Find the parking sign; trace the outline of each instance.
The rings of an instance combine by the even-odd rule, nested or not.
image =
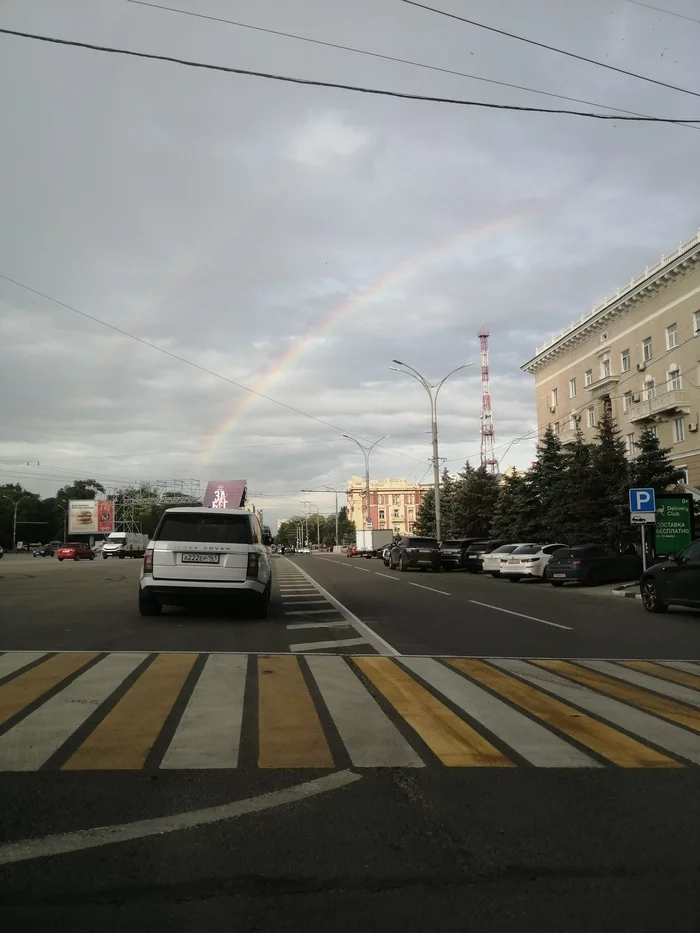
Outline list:
[[[655,493],[653,488],[633,488],[629,490],[629,496],[630,512],[635,513],[644,513],[655,512]]]

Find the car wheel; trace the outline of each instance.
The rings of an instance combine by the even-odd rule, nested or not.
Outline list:
[[[657,614],[664,613],[668,610],[669,605],[660,598],[656,582],[652,578],[642,581],[641,586],[641,590],[642,600],[644,607],[648,612]]]
[[[514,583],[518,583],[520,579],[520,577],[519,576],[509,575],[508,578],[509,582]]]
[[[563,587],[564,583],[563,581],[549,581],[553,587]]]
[[[491,576],[495,579],[501,576],[499,571],[493,571],[492,573],[491,571]]]
[[[400,572],[405,572],[409,569],[406,563],[403,558],[400,558],[398,568]]]
[[[107,560],[108,559],[106,554],[103,554],[102,556],[104,560]]]
[[[62,562],[63,560],[63,558],[57,558],[58,562]]]
[[[89,558],[90,561],[94,560],[95,556],[94,554],[91,554]]]
[[[162,604],[153,595],[148,593],[146,590],[140,589],[139,592],[139,603],[138,601],[139,611],[141,616],[155,616],[160,615],[162,608]]]
[[[439,564],[435,564],[437,565],[433,565],[432,569],[434,573],[438,573],[442,572],[443,567]]]
[[[73,559],[75,562],[79,562],[80,559],[79,556],[76,555]]]

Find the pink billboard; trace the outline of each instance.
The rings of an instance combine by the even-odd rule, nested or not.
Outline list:
[[[208,482],[202,505],[207,507],[227,509],[240,508],[244,505],[246,494],[246,480],[222,480],[216,481],[212,480]]]

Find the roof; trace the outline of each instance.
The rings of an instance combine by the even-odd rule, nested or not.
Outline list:
[[[178,513],[195,513],[216,514],[235,515],[252,516],[254,513],[242,508],[225,509],[212,507],[196,506],[186,507],[177,507],[166,509],[167,514]]]

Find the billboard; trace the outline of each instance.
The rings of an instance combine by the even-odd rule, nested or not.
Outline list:
[[[688,494],[661,493],[656,496],[656,521],[654,543],[655,552],[657,556],[666,556],[676,554],[694,539],[693,502],[692,495]]]
[[[68,535],[80,534],[111,533],[114,529],[114,502],[110,500],[68,500]]]
[[[221,481],[209,481],[207,487],[203,501],[203,507],[230,509],[240,508],[245,504],[246,488],[246,480],[225,480]]]

